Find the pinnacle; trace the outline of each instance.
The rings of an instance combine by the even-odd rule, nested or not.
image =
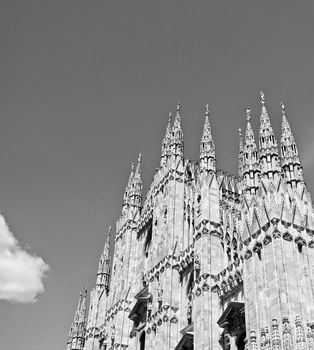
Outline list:
[[[173,113],[169,112],[168,121],[168,126],[171,126],[172,114]]]
[[[174,122],[174,128],[181,128],[181,118],[180,114],[181,110],[181,105],[179,100],[177,101],[176,110],[176,114]]]
[[[208,103],[205,107],[205,118],[202,135],[200,145],[200,150],[201,168],[209,170],[215,167],[215,145],[212,136],[211,132],[211,128],[209,120],[209,106]],[[208,160],[211,159],[211,161]]]
[[[251,108],[247,107],[245,110],[247,122],[247,126],[245,136],[245,144],[247,144],[250,139],[252,141],[248,143],[253,143],[255,142],[254,133],[252,129],[251,122],[250,124],[251,116]]]
[[[281,105],[282,117],[282,130],[289,130],[291,131],[289,123],[286,116],[286,111],[285,106],[283,102],[281,102],[280,105]]]
[[[266,102],[265,100],[265,96],[263,92],[264,91],[260,91],[260,98],[262,106],[265,106]]]
[[[138,158],[137,166],[136,170],[135,175],[139,176],[141,172],[141,160],[142,156],[141,153],[139,153]]]
[[[205,115],[208,116],[209,116],[209,104],[206,104],[205,109]]]
[[[205,135],[210,135],[211,137],[211,128],[209,120],[209,105],[207,104],[205,108],[205,119],[203,129],[203,137],[204,139]]]
[[[177,100],[177,104],[176,108],[177,112],[180,112],[181,105],[179,99]]]
[[[249,107],[248,106],[245,110],[247,122],[250,122],[251,118],[251,108]]]
[[[260,93],[260,99],[262,107],[261,115],[260,117],[261,129],[264,128],[264,129],[267,128],[271,129],[271,133],[272,132],[269,116],[266,107],[266,101],[264,93],[261,90]],[[260,132],[261,134],[261,131]]]
[[[135,165],[134,163],[131,163],[131,172],[129,177],[128,186],[130,184],[132,179],[134,175],[134,171]]]

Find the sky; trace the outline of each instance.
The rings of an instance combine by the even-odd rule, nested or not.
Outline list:
[[[231,172],[237,172],[238,128],[245,127],[245,107],[252,107],[252,123],[257,133],[260,108],[259,91],[264,90],[273,127],[279,139],[281,118],[280,101],[285,101],[287,114],[303,161],[305,180],[310,191],[314,192],[314,136],[314,40],[314,5],[312,1],[279,0],[273,1],[206,1],[170,0],[151,1],[15,0],[2,0],[0,6],[0,209],[0,256],[4,253],[16,262],[19,256],[23,258],[18,271],[0,268],[0,281],[5,277],[12,287],[0,292],[0,330],[1,348],[20,350],[61,350],[66,348],[66,339],[80,293],[85,284],[89,290],[95,282],[97,267],[108,226],[115,224],[120,212],[123,193],[130,172],[130,163],[136,161],[138,153],[142,152],[142,174],[146,190],[159,163],[161,144],[170,111],[175,112],[177,98],[181,103],[186,156],[196,160],[199,155],[199,144],[204,117],[204,105],[210,104],[210,120],[216,147],[218,167]],[[19,279],[22,274],[29,283],[22,280],[25,290],[12,286],[12,275]],[[29,278],[28,271],[34,272]]]

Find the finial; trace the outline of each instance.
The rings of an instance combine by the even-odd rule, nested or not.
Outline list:
[[[246,116],[247,121],[250,122],[251,118],[251,108],[247,107],[245,110]]]
[[[177,104],[176,108],[177,112],[179,112],[181,107],[181,105],[179,100],[177,100]]]
[[[265,96],[263,92],[264,91],[260,91],[260,97],[262,106],[265,106]]]
[[[135,165],[134,163],[131,163],[131,171],[133,174]]]
[[[242,129],[240,128],[238,129],[239,135],[241,138],[242,136]]]
[[[205,115],[208,116],[209,116],[209,104],[206,104],[205,109]]]
[[[171,123],[172,115],[171,111],[170,113],[169,111],[168,122],[169,123]]]
[[[141,157],[142,157],[141,153],[139,153],[138,160],[138,164],[142,163],[141,162]]]
[[[110,226],[109,225],[108,232],[108,239],[110,237],[111,233],[111,231],[112,227]]]
[[[280,103],[281,107],[282,115],[284,116],[286,114],[285,111],[285,106],[284,102],[281,101]]]

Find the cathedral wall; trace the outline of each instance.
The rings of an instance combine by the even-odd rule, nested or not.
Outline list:
[[[298,231],[292,227],[286,227],[280,224],[268,227],[267,233],[271,239],[266,240],[260,250],[253,250],[252,255],[247,254],[244,263],[244,280],[246,323],[248,334],[255,332],[253,336],[249,339],[249,343],[262,343],[266,336],[271,337],[277,337],[279,341],[287,341],[297,348],[298,344],[297,332],[305,337],[307,324],[312,324],[314,320],[313,315],[313,288],[314,276],[310,274],[311,268],[308,257],[312,249],[305,244],[301,246],[297,244]]]

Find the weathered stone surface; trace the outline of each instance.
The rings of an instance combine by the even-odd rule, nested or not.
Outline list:
[[[68,339],[67,350],[125,349],[132,350],[172,350],[189,349],[204,350],[233,349],[314,349],[314,214],[310,195],[303,180],[302,167],[293,135],[282,103],[283,122],[280,150],[277,143],[266,107],[265,96],[261,93],[261,111],[259,136],[257,142],[250,122],[252,112],[247,108],[247,125],[244,140],[240,131],[239,177],[216,169],[215,145],[209,120],[209,107],[206,105],[204,126],[200,147],[200,162],[195,162],[184,157],[183,133],[181,126],[181,108],[179,102],[172,127],[170,117],[162,144],[161,161],[144,201],[142,201],[141,155],[135,168],[133,165],[123,198],[122,211],[116,225],[114,253],[111,261],[108,238],[99,263],[95,288],[91,290],[88,317],[85,319],[85,300],[81,297]]]

